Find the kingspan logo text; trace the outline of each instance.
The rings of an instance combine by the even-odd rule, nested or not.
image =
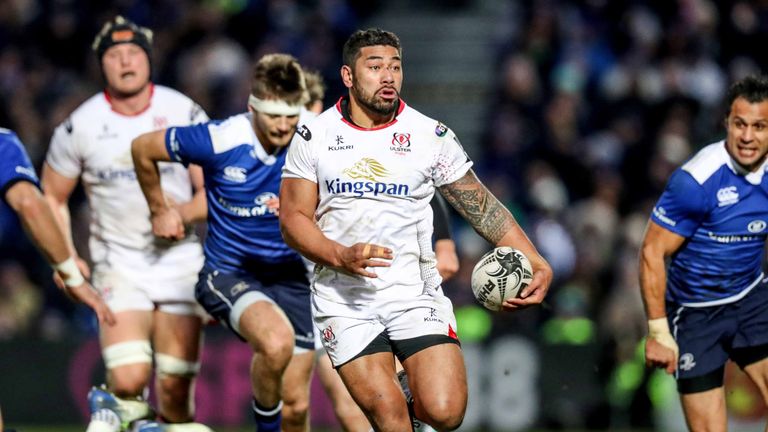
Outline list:
[[[388,183],[368,181],[346,181],[336,178],[336,179],[324,181],[330,194],[353,193],[358,196],[371,195],[376,196],[380,194],[384,194],[396,196],[409,196],[409,188],[407,184]]]

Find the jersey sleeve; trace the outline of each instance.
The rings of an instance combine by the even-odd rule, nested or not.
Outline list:
[[[193,163],[198,165],[207,160],[212,156],[213,152],[210,133],[208,127],[210,123],[204,123],[195,125],[180,127],[172,127],[167,129],[165,135],[165,141],[166,149],[172,161],[179,162],[186,166]]]
[[[20,181],[27,181],[39,186],[39,181],[29,157],[23,145],[16,135],[16,134],[6,129],[0,129],[0,167],[0,187],[3,199],[7,191],[12,185]]]
[[[659,225],[671,231],[684,237],[691,237],[708,211],[708,201],[705,196],[703,187],[688,173],[681,169],[677,169],[673,174],[668,182],[664,191],[652,211],[651,219]]]
[[[209,117],[201,106],[194,102],[192,102],[189,118],[191,124],[197,124],[204,123],[209,121]]]
[[[282,178],[302,178],[316,183],[318,182],[317,171],[317,153],[313,150],[317,147],[317,143],[313,143],[309,130],[306,126],[302,126],[303,135],[297,134],[289,147],[282,173]]]
[[[435,157],[433,168],[433,178],[435,186],[442,186],[456,181],[467,173],[473,164],[461,145],[453,131],[438,123],[435,133],[438,135],[438,151]]]
[[[79,177],[82,171],[82,161],[75,137],[76,135],[71,119],[67,119],[56,128],[52,137],[46,158],[46,163],[57,173],[69,178],[75,179]]]

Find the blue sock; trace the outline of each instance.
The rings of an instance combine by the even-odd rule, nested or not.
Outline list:
[[[252,407],[255,421],[258,432],[281,432],[281,424],[282,416],[281,412],[283,404],[281,400],[275,407],[269,408],[264,408],[254,399],[252,402]]]

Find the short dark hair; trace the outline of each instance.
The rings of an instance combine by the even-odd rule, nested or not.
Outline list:
[[[363,47],[380,45],[391,46],[397,49],[400,56],[402,56],[402,50],[399,38],[394,33],[377,28],[371,28],[364,30],[358,30],[351,35],[345,43],[343,49],[343,64],[347,66],[353,66]]]
[[[251,93],[256,97],[261,99],[276,98],[284,101],[289,104],[304,104],[308,98],[303,71],[297,60],[293,56],[286,54],[266,54],[255,64],[252,80]]]
[[[730,110],[734,101],[740,97],[745,99],[751,104],[763,102],[768,100],[768,77],[764,75],[750,75],[732,84],[728,91],[727,95],[726,116],[730,115]]]

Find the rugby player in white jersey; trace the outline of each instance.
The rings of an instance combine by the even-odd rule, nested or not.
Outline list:
[[[315,326],[315,345],[317,358],[315,372],[331,402],[338,422],[344,432],[370,432],[370,424],[364,414],[351,397],[323,348],[320,333]],[[454,242],[451,237],[449,217],[446,205],[439,195],[435,195],[430,203],[434,214],[435,239],[434,244],[438,272],[444,281],[450,279],[459,269],[459,260]],[[323,111],[323,101],[325,94],[325,86],[322,76],[317,72],[305,70],[304,71],[309,100],[305,105],[306,113],[302,112],[302,118],[307,121]],[[402,369],[401,365],[397,363],[398,370]],[[427,431],[426,426],[422,430]]]
[[[88,197],[91,214],[89,247],[93,266],[92,283],[116,315],[116,326],[100,328],[100,340],[107,373],[107,389],[95,388],[88,394],[92,417],[88,432],[112,431],[116,414],[125,429],[136,419],[155,417],[144,398],[150,380],[154,361],[159,417],[176,430],[199,430],[202,426],[194,422],[193,383],[199,368],[202,323],[201,310],[194,299],[194,286],[203,261],[201,245],[193,234],[178,242],[159,241],[152,234],[149,210],[137,182],[130,153],[131,140],[139,134],[175,125],[187,125],[207,120],[207,116],[197,104],[177,91],[151,83],[151,32],[119,16],[103,26],[92,46],[100,64],[106,89],[84,102],[54,132],[42,174],[42,185],[46,196],[58,212],[59,222],[72,241],[67,202],[80,179]],[[193,190],[203,191],[200,167],[185,168],[178,164],[168,164],[161,167],[165,197],[170,201],[183,204],[192,198]],[[90,270],[82,259],[79,266],[87,276]]]
[[[410,429],[409,406],[394,376],[393,354],[401,360],[410,381],[415,416],[439,430],[454,430],[462,423],[467,401],[466,371],[455,330],[455,321],[450,300],[442,294],[432,246],[432,213],[428,205],[436,188],[476,230],[494,245],[518,248],[530,258],[535,277],[519,298],[505,301],[504,310],[514,310],[542,303],[552,278],[552,271],[511,215],[477,178],[453,131],[409,107],[399,96],[403,77],[400,41],[394,33],[373,29],[354,33],[345,44],[341,77],[350,94],[299,131],[302,137],[289,148],[280,195],[280,222],[286,242],[318,265],[314,274],[312,302],[315,324],[322,331],[324,346],[349,391],[377,431],[404,431]]]

